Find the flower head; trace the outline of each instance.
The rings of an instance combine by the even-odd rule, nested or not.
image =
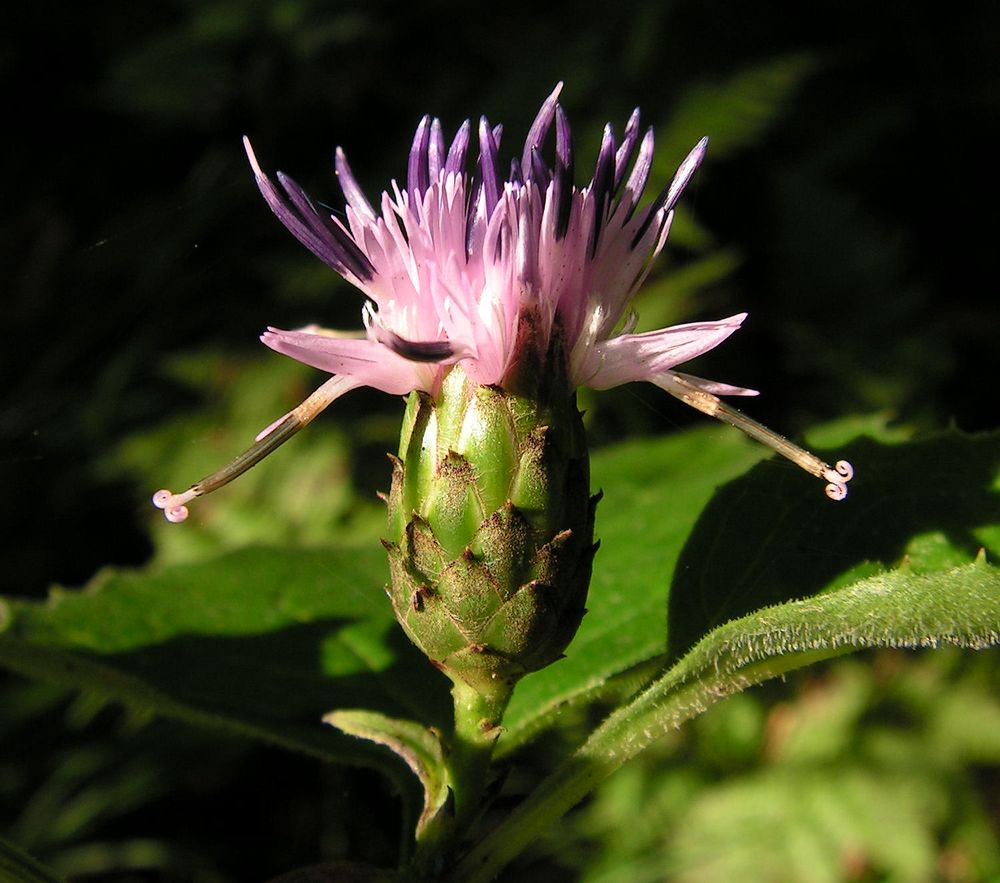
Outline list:
[[[705,155],[707,138],[700,141],[680,165],[671,183],[646,205],[640,206],[652,164],[654,141],[652,128],[641,134],[638,109],[631,115],[619,141],[608,124],[590,182],[580,189],[574,185],[574,161],[569,123],[558,101],[561,83],[543,103],[505,178],[500,169],[501,128],[481,118],[476,133],[478,156],[471,168],[467,158],[474,135],[467,120],[447,145],[439,119],[422,118],[409,154],[405,187],[394,181],[375,206],[367,198],[338,147],[334,167],[347,204],[342,218],[322,209],[290,178],[279,171],[276,185],[261,168],[247,140],[246,149],[261,193],[278,218],[307,248],[365,294],[364,334],[348,335],[316,327],[287,331],[269,327],[261,340],[271,348],[333,375],[297,408],[263,431],[251,448],[230,465],[180,494],[160,490],[153,500],[173,522],[187,517],[186,502],[230,481],[271,452],[339,396],[359,385],[397,394],[419,391],[436,397],[448,373],[458,364],[472,384],[515,391],[558,350],[569,387],[609,388],[635,380],[649,381],[702,411],[737,426],[826,481],[829,497],[843,499],[852,468],[841,460],[835,469],[724,404],[718,395],[756,395],[756,391],[693,377],[674,369],[718,345],[739,328],[747,314],[637,334],[630,302],[666,241],[676,203]],[[544,144],[554,128],[554,161],[545,159]]]

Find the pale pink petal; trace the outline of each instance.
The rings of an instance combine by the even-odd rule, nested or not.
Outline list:
[[[740,327],[747,314],[741,313],[720,321],[692,323],[641,334],[625,334],[591,345],[576,371],[575,381],[596,389],[606,389],[632,381],[647,381],[718,346]]]
[[[316,368],[333,374],[350,376],[363,384],[391,394],[404,394],[414,389],[432,390],[437,367],[411,361],[397,354],[383,344],[373,340],[341,339],[300,332],[292,332],[269,328],[261,337],[262,342],[276,351]]]

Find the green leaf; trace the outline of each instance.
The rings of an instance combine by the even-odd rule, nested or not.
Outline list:
[[[854,463],[857,471],[847,499],[835,505],[823,505],[810,490],[810,479],[782,461],[768,460],[720,490],[700,513],[674,569],[669,598],[669,652],[676,659],[712,628],[765,606],[821,593],[904,562],[916,572],[930,572],[970,561],[981,548],[1000,558],[1000,503],[996,486],[1000,462],[1000,433],[971,436],[952,431],[898,445],[864,437],[834,450]]]
[[[726,883],[743,878],[806,883],[844,881],[846,877],[914,883],[937,879],[954,855],[961,855],[965,880],[1000,880],[1000,847],[994,834],[988,795],[982,794],[980,770],[996,765],[1000,748],[997,654],[945,648],[920,655],[890,651],[860,653],[795,673],[783,682],[732,696],[629,762],[598,788],[586,805],[549,830],[540,848],[587,883],[668,880],[678,883]],[[643,807],[637,824],[635,807]]]
[[[558,719],[568,703],[626,698],[662,670],[668,637],[675,658],[716,625],[768,604],[822,592],[905,561],[917,574],[969,560],[980,546],[1000,553],[996,477],[1000,459],[1000,436],[951,433],[915,442],[860,440],[840,448],[844,435],[866,429],[888,438],[873,419],[826,433],[825,441],[854,461],[859,474],[845,503],[830,503],[816,481],[776,458],[749,468],[767,453],[727,427],[713,425],[664,438],[635,441],[594,453],[592,482],[606,493],[597,515],[602,547],[596,559],[587,618],[564,660],[523,680],[512,700],[497,754],[509,754]],[[386,564],[375,542],[325,551],[251,548],[196,563],[174,564],[142,573],[108,573],[83,592],[55,591],[48,603],[11,602],[0,631],[0,663],[30,676],[91,689],[148,710],[251,735],[335,759],[382,763],[385,753],[317,726],[320,712],[331,707],[359,707],[432,725],[450,720],[446,684],[412,648],[395,624],[382,590]]]
[[[567,699],[599,694],[607,688],[607,678],[665,652],[666,592],[677,557],[702,508],[709,502],[719,483],[734,479],[767,453],[736,432],[713,426],[662,438],[633,441],[599,451],[592,458],[592,487],[605,490],[604,501],[598,506],[596,532],[601,541],[588,598],[588,612],[577,635],[561,661],[525,678],[518,686],[504,718],[505,731],[498,745],[497,756],[509,754],[556,718]],[[829,503],[823,497],[816,506]]]
[[[571,758],[537,788],[510,817],[473,849],[457,867],[455,878],[472,883],[490,879],[508,861],[617,768],[669,732],[724,697],[817,660],[866,647],[935,647],[944,643],[977,650],[1000,643],[1000,572],[981,561],[940,573],[919,575],[903,570],[876,576],[818,597],[771,607],[718,627],[663,676],[628,705],[615,711]]]
[[[63,883],[62,879],[43,866],[27,853],[5,839],[0,838],[0,878],[7,883]]]
[[[872,879],[888,879],[908,883],[938,879],[939,857],[932,824],[941,814],[940,782],[922,777],[911,779],[894,771],[872,770],[862,765],[843,764],[831,776],[827,770],[789,770],[727,783],[695,802],[685,821],[685,837],[675,840],[676,864],[695,873],[680,873],[674,878],[680,883],[697,880],[766,879],[815,883],[837,883],[845,879],[844,856],[860,856]]]
[[[664,667],[656,658],[666,651],[675,660],[715,626],[771,604],[816,595],[905,562],[915,573],[930,572],[970,561],[981,547],[1000,559],[1000,503],[996,489],[1000,462],[1000,433],[969,436],[953,430],[920,440],[900,442],[898,431],[886,432],[877,420],[853,421],[817,434],[836,456],[848,457],[858,470],[847,499],[837,504],[825,499],[819,482],[779,458],[765,459],[767,452],[726,427],[708,427],[660,439],[632,442],[600,452],[593,457],[594,484],[605,489],[605,500],[598,509],[597,535],[601,538],[584,622],[565,659],[525,679],[516,690],[504,722],[507,729],[498,746],[498,756],[512,753],[563,715],[567,705],[626,695]],[[863,429],[878,435],[844,444],[844,437]]]
[[[388,747],[405,762],[419,780],[424,790],[423,808],[416,824],[416,839],[418,843],[434,838],[443,822],[442,811],[447,804],[450,792],[444,753],[438,732],[415,722],[391,718],[378,713],[365,710],[339,710],[327,714],[322,720],[347,734]]]
[[[46,603],[19,601],[0,602],[0,664],[31,677],[93,691],[139,709],[264,740],[332,760],[387,766],[383,751],[320,726],[323,708],[364,705],[387,714],[404,715],[432,723],[448,719],[446,683],[407,641],[395,624],[382,588],[386,564],[378,547],[321,552],[251,548],[200,563],[167,567],[150,573],[107,573],[85,591],[54,590]]]

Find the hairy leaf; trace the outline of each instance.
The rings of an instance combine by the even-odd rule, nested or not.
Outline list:
[[[345,733],[387,747],[403,760],[419,780],[424,790],[423,808],[416,823],[416,840],[423,840],[435,825],[440,825],[439,814],[448,801],[450,790],[443,749],[439,733],[412,721],[390,718],[384,715],[363,710],[337,710],[326,715],[323,720]]]
[[[980,548],[1000,558],[1000,499],[996,490],[1000,463],[1000,434],[967,435],[952,431],[913,441],[900,441],[897,432],[887,432],[875,421],[849,421],[822,434],[822,441],[854,463],[858,473],[847,500],[834,505],[824,497],[815,480],[778,458],[767,459],[738,477],[748,464],[764,459],[761,450],[725,427],[710,427],[655,441],[634,442],[597,453],[593,463],[594,482],[604,487],[606,508],[598,513],[597,531],[602,540],[588,602],[590,612],[564,660],[526,679],[519,687],[506,718],[499,753],[510,753],[561,716],[567,704],[613,698],[638,688],[717,626],[766,606],[818,595],[904,563],[914,573],[933,572],[971,560]],[[875,434],[845,443],[843,437],[861,430]]]
[[[1000,572],[981,561],[940,573],[918,575],[902,570],[876,576],[818,597],[770,607],[717,628],[662,677],[629,704],[613,713],[569,760],[541,784],[507,820],[469,853],[457,869],[455,879],[474,881],[490,879],[497,870],[617,768],[667,733],[728,695],[810,663],[864,647],[934,647],[945,643],[977,650],[1000,643]]]
[[[0,664],[26,675],[93,691],[141,709],[258,738],[334,760],[384,765],[384,753],[319,725],[324,708],[363,705],[379,711],[438,721],[447,716],[447,693],[442,679],[397,630],[383,592],[384,560],[378,547],[324,553],[253,548],[194,564],[170,566],[150,573],[109,573],[85,591],[54,590],[46,604],[12,601],[0,607]]]

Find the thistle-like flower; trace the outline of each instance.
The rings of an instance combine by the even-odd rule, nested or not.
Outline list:
[[[590,500],[586,444],[573,393],[580,385],[602,390],[636,380],[650,381],[691,406],[738,427],[826,482],[827,495],[842,500],[853,471],[848,463],[827,464],[723,403],[718,395],[756,395],[756,391],[693,377],[675,369],[718,345],[739,328],[746,314],[637,334],[630,302],[667,240],[675,205],[705,155],[707,139],[700,141],[680,165],[673,181],[648,204],[640,206],[653,160],[653,129],[641,134],[638,109],[630,116],[619,143],[610,124],[606,126],[594,173],[584,188],[574,186],[570,126],[558,100],[561,84],[544,101],[505,179],[498,158],[502,127],[479,120],[478,155],[470,175],[466,165],[473,129],[467,120],[447,145],[438,119],[422,118],[410,149],[405,188],[394,182],[375,207],[365,196],[339,147],[334,166],[347,203],[342,217],[322,210],[290,177],[278,172],[276,185],[262,170],[247,140],[246,149],[261,192],[274,213],[307,248],[365,294],[364,333],[354,336],[314,327],[290,331],[269,328],[261,337],[265,345],[333,375],[298,407],[264,430],[236,461],[178,495],[163,489],[153,499],[170,521],[183,521],[189,501],[222,486],[260,461],[344,393],[363,385],[394,394],[411,394],[388,502],[393,603],[403,628],[441,667],[475,685],[511,679],[550,662],[565,647],[579,623],[590,575],[594,501]],[[554,165],[545,159],[543,145],[554,128]]]

